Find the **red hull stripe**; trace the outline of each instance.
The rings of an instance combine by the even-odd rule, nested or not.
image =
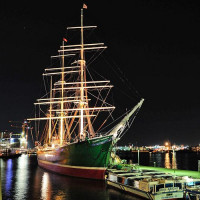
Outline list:
[[[105,174],[106,168],[99,167],[92,167],[74,166],[57,164],[45,161],[39,160],[38,161],[39,166],[50,171],[60,174],[76,177],[86,178],[91,179],[95,179],[104,180],[105,178]]]

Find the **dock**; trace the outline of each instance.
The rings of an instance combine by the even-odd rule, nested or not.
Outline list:
[[[200,178],[200,172],[196,171],[188,170],[172,169],[158,167],[144,166],[139,165],[135,165],[136,170],[137,169],[146,170],[154,170],[163,172],[173,174],[179,176],[189,176],[195,178]]]
[[[120,164],[115,166],[118,169],[124,169],[128,170],[132,169],[141,170],[150,170],[163,172],[173,174],[177,176],[189,176],[195,178],[200,178],[200,171],[185,170],[177,169],[173,169],[158,167],[148,166],[144,166],[136,164]]]

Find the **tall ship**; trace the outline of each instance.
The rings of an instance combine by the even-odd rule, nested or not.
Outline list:
[[[83,7],[81,10],[81,25],[76,27],[68,27],[67,31],[79,32],[80,42],[77,44],[68,44],[68,38],[63,38],[62,44],[58,51],[58,55],[52,56],[52,59],[58,59],[59,66],[50,67],[45,69],[43,77],[48,80],[49,85],[44,88],[49,91],[35,103],[41,112],[28,120],[40,121],[44,126],[43,132],[37,131],[37,137],[41,139],[37,144],[37,157],[39,166],[47,170],[60,174],[83,178],[98,179],[104,179],[106,169],[110,163],[112,150],[114,146],[124,133],[124,132],[130,125],[142,105],[144,99],[140,99],[138,103],[130,111],[125,113],[120,121],[109,130],[104,132],[100,131],[114,111],[115,107],[106,101],[112,86],[109,80],[104,79],[98,80],[93,79],[89,71],[88,63],[86,62],[87,54],[91,52],[101,52],[107,48],[103,43],[85,43],[84,38],[86,30],[96,28],[96,26],[87,26],[83,25]],[[90,61],[94,58],[91,56]]]

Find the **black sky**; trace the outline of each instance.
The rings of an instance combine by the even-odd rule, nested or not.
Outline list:
[[[108,47],[105,55],[106,59],[110,57],[109,61],[115,73],[108,73],[108,78],[114,81],[115,87],[113,95],[115,104],[119,113],[134,106],[135,89],[145,98],[145,102],[129,132],[121,139],[121,144],[131,143],[140,145],[161,144],[167,139],[173,143],[195,145],[200,143],[200,77],[199,71],[200,61],[200,3],[196,1],[168,1],[136,0],[132,1],[85,1],[89,8],[85,12],[85,22],[89,25],[97,25],[99,30],[95,33],[100,41],[105,43]],[[80,11],[83,1],[48,2],[44,4],[38,4],[34,1],[18,1],[10,3],[0,3],[0,84],[1,88],[0,109],[0,130],[10,129],[9,119],[18,121],[34,115],[34,100],[42,95],[42,74],[45,67],[50,66],[50,55],[55,55],[68,26],[80,24]],[[103,65],[100,71],[104,71]]]

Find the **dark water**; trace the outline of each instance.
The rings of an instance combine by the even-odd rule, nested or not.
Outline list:
[[[169,168],[178,169],[189,170],[193,170],[197,171],[198,169],[198,160],[200,160],[200,153],[192,152],[183,152],[177,151],[179,152],[174,152],[164,153],[139,153],[139,164],[142,165],[149,166],[153,166]],[[129,162],[127,163],[138,163],[138,153],[130,153],[130,152],[125,154],[123,153],[120,154],[120,157],[125,159]]]
[[[0,159],[2,186],[3,200],[66,200],[64,199],[71,200],[142,200],[138,197],[135,197],[128,194],[122,193],[111,188],[107,188],[104,181],[96,181],[69,177],[57,175],[46,171],[37,166],[37,161],[36,156],[23,155],[18,158],[5,160]],[[200,160],[200,154],[192,153],[177,153],[174,156],[170,153],[153,154],[145,153],[140,153],[140,164],[145,165],[149,165],[153,166],[155,161],[157,166],[171,168],[173,165],[180,169],[184,169],[197,170],[198,166],[197,165],[198,160]],[[137,152],[132,154],[128,156],[129,161],[136,163],[137,161]]]
[[[1,172],[2,186],[3,200],[67,200],[129,200],[141,200],[133,196],[128,195],[107,187],[104,181],[96,181],[69,177],[57,175],[46,171],[37,166],[37,161],[36,156],[23,155],[18,158],[5,160],[0,159],[1,165]]]

